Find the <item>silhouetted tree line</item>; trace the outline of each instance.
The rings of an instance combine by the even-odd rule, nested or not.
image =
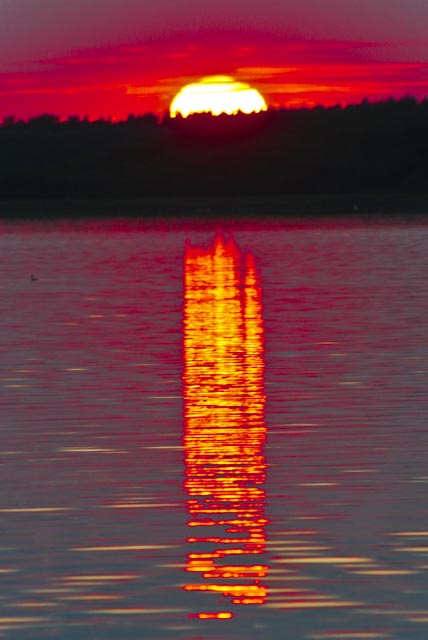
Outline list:
[[[159,121],[154,115],[130,116],[126,121],[114,122],[107,120],[90,121],[73,117],[65,121],[51,115],[43,115],[25,122],[7,118],[0,128],[0,198],[51,198],[193,196],[253,196],[297,194],[401,191],[408,193],[428,193],[428,100],[405,99],[341,107],[288,110],[271,110],[261,114],[212,117],[206,114],[194,115],[186,119],[165,117]]]

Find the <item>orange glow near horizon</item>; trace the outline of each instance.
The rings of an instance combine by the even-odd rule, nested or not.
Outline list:
[[[198,78],[211,77],[220,70],[239,79],[246,89],[256,87],[270,108],[291,108],[356,104],[367,98],[370,102],[411,95],[420,100],[428,96],[428,79],[426,75],[426,61],[416,56],[406,57],[377,55],[371,42],[275,38],[260,34],[231,33],[220,36],[217,32],[177,36],[147,42],[114,44],[65,52],[42,59],[28,60],[0,71],[0,121],[9,116],[24,119],[47,113],[66,119],[71,116],[125,120],[130,114],[139,115],[151,113],[161,117],[169,112],[174,96],[178,96],[184,87],[199,86]]]
[[[185,258],[184,359],[185,432],[184,441],[186,470],[185,487],[188,497],[190,535],[187,541],[192,548],[187,557],[186,570],[190,577],[196,574],[203,578],[185,584],[185,591],[223,595],[235,605],[265,604],[268,590],[264,582],[268,569],[264,555],[266,551],[265,483],[266,465],[263,449],[266,437],[264,417],[265,396],[263,387],[264,367],[264,353],[262,307],[262,293],[253,256],[243,256],[233,242],[217,238],[212,246],[206,249],[187,247]]]
[[[170,109],[171,117],[176,117],[179,113],[183,118],[195,113],[210,113],[215,116],[222,114],[232,115],[240,112],[248,114],[267,110],[266,102],[259,92],[245,83],[235,81],[232,77],[216,75],[203,78],[198,82],[183,87],[173,100]]]

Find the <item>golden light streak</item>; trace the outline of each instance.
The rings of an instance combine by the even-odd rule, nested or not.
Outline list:
[[[80,547],[72,548],[71,551],[84,552],[95,552],[130,551],[155,550],[161,549],[172,548],[176,545],[125,545],[123,546],[110,546],[88,547]]]
[[[407,620],[411,622],[420,623],[428,623],[428,616],[422,616],[420,617],[409,617]]]
[[[231,619],[234,615],[230,612],[200,612],[200,613],[193,615],[192,614],[188,617],[193,618],[197,618],[202,620],[213,619]]]
[[[109,454],[126,453],[123,451],[115,449],[111,449],[92,447],[65,447],[58,449],[59,452],[72,453],[96,453]]]
[[[12,568],[0,568],[0,574],[6,574],[17,573],[19,570],[20,569]]]
[[[298,483],[297,486],[308,487],[326,487],[339,486],[340,484],[341,483],[333,482],[307,482],[305,483]]]
[[[47,595],[53,595],[65,593],[69,593],[75,589],[72,588],[38,588],[34,589],[29,589],[28,592],[32,594]]]
[[[307,600],[303,600],[299,602],[266,603],[266,607],[280,609],[302,609],[335,608],[344,608],[361,606],[362,603],[350,601],[330,600],[315,601]]]
[[[300,564],[329,564],[333,565],[352,564],[360,564],[371,563],[371,560],[369,558],[359,557],[304,557],[300,558],[292,558],[284,560],[287,564],[291,563]]]
[[[13,606],[20,608],[48,608],[57,606],[57,603],[53,602],[44,602],[30,601],[27,601],[23,602],[17,603]]]
[[[323,633],[311,635],[308,637],[312,640],[371,640],[391,638],[388,633],[378,632],[334,632],[332,633]]]
[[[29,624],[45,622],[49,620],[49,618],[41,617],[23,617],[16,616],[12,617],[0,617],[0,626],[1,625]]]
[[[251,605],[265,603],[268,589],[259,581],[266,576],[269,568],[265,562],[237,563],[233,559],[243,559],[266,554],[265,482],[266,466],[263,448],[266,437],[264,417],[265,396],[263,391],[264,357],[262,308],[262,293],[253,257],[242,255],[234,243],[219,238],[207,249],[187,247],[185,258],[184,353],[185,432],[184,439],[186,470],[185,487],[188,495],[189,527],[198,527],[197,535],[187,538],[192,545],[203,544],[203,551],[196,548],[188,555],[186,572],[199,574],[206,580],[200,584],[187,584],[184,590],[217,593],[232,599],[232,604]],[[218,614],[194,614],[200,616],[216,617]]]
[[[375,569],[371,570],[369,569],[367,570],[359,570],[354,572],[355,574],[362,575],[388,576],[397,575],[409,575],[419,573],[415,570],[397,569]]]
[[[230,76],[210,76],[202,79],[198,82],[183,87],[171,103],[170,111],[171,117],[175,117],[179,114],[184,117],[197,113],[210,113],[216,116],[224,113],[230,115],[240,112],[248,114],[267,110],[266,102],[259,92],[245,83],[236,81]]]
[[[70,511],[73,509],[71,508],[64,508],[42,507],[36,508],[8,508],[0,509],[0,513],[50,513]]]
[[[404,531],[406,532],[394,533],[388,534],[392,536],[407,537],[428,537],[428,531]]]
[[[95,582],[116,581],[120,581],[133,580],[142,577],[138,574],[109,574],[103,575],[104,574],[96,575],[81,575],[67,576],[63,578],[63,582],[72,582],[72,583],[76,581],[80,582],[87,581]]]
[[[151,615],[175,613],[182,613],[185,611],[183,609],[175,608],[151,609],[147,608],[129,607],[130,608],[95,609],[89,611],[89,613],[105,615],[115,615],[119,616],[126,615]]]
[[[111,595],[101,595],[96,594],[92,595],[73,595],[63,596],[59,597],[59,600],[64,601],[83,601],[81,602],[90,601],[116,601],[121,599],[121,596]]]
[[[105,505],[101,508],[112,509],[153,509],[170,507],[174,507],[177,505],[174,503],[115,503],[110,505]]]

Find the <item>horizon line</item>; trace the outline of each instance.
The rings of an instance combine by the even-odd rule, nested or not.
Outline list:
[[[30,124],[31,122],[45,118],[51,120],[51,124],[64,124],[72,122],[87,123],[105,122],[114,125],[128,122],[133,119],[154,118],[159,125],[168,120],[186,120],[196,117],[206,116],[217,119],[222,117],[232,118],[238,116],[243,117],[265,117],[269,113],[308,111],[314,111],[318,109],[327,110],[354,108],[365,105],[381,105],[389,102],[396,103],[410,101],[418,105],[428,102],[428,96],[420,98],[410,94],[400,97],[392,96],[374,100],[367,97],[357,102],[343,104],[339,102],[333,105],[325,105],[321,104],[292,106],[268,106],[267,110],[261,112],[245,113],[241,111],[231,114],[222,113],[214,116],[210,111],[190,113],[186,118],[179,114],[172,118],[170,111],[166,109],[161,113],[157,114],[151,111],[138,113],[130,112],[126,118],[119,118],[113,115],[105,116],[96,116],[72,114],[66,116],[46,111],[27,118],[21,118],[11,114],[4,116],[0,122],[0,127]]]

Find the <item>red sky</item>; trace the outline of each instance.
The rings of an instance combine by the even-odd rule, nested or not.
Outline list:
[[[336,0],[216,0],[159,0],[155,3],[138,0],[72,0],[1,0],[0,5],[0,119],[9,115],[25,118],[42,113],[54,113],[64,117],[75,114],[79,116],[125,118],[129,113],[164,112],[181,86],[209,74],[232,75],[257,87],[271,106],[328,105],[411,95],[422,98],[428,95],[428,2],[424,0]]]

